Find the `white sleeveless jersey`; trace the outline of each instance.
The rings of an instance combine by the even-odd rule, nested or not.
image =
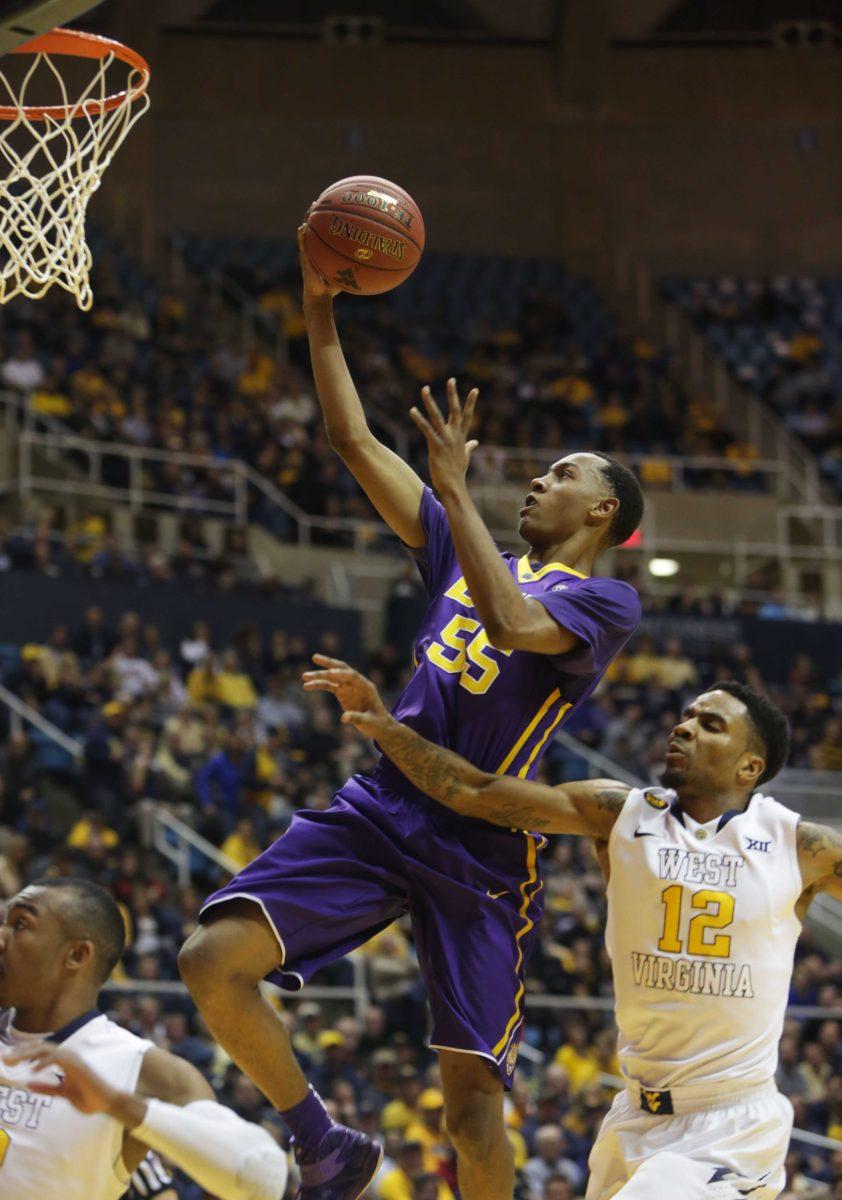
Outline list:
[[[747,1088],[774,1076],[800,922],[793,911],[803,889],[795,842],[799,815],[769,797],[755,793],[745,811],[729,813],[703,826],[681,811],[674,792],[662,789],[632,789],[611,834],[608,846],[610,869],[606,942],[612,960],[621,1067],[626,1078],[657,1089],[745,1079]]]
[[[32,1067],[26,1063],[10,1068],[0,1059],[0,1200],[118,1200],[128,1188],[129,1176],[122,1159],[122,1146],[125,1129],[119,1122],[103,1114],[85,1115],[61,1098],[29,1093],[22,1081],[32,1077]],[[73,1051],[113,1086],[129,1092],[135,1091],[143,1057],[152,1044],[132,1034],[97,1012],[90,1012],[50,1037]],[[18,1044],[31,1037],[13,1030],[14,1010],[0,1010],[0,1045]],[[48,1068],[42,1073],[49,1079],[56,1068]]]

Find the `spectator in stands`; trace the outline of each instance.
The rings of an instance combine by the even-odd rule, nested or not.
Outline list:
[[[535,1136],[535,1155],[528,1160],[523,1170],[523,1174],[529,1190],[529,1200],[542,1200],[546,1184],[551,1177],[559,1176],[567,1180],[575,1190],[583,1183],[583,1173],[575,1161],[568,1156],[564,1132],[558,1125],[544,1125],[537,1130]]]
[[[17,337],[15,348],[11,356],[4,361],[0,367],[0,380],[4,386],[23,393],[28,393],[38,388],[44,383],[45,377],[44,369],[34,351],[33,340],[29,332],[24,330]]]
[[[125,783],[123,765],[124,746],[123,735],[127,712],[125,702],[112,700],[105,704],[88,732],[84,745],[84,774],[86,793],[108,822],[119,828],[123,819],[123,803],[125,795]]]
[[[419,1142],[403,1141],[397,1150],[395,1167],[379,1180],[379,1200],[415,1200],[416,1185],[420,1183],[426,1190],[429,1180],[423,1164],[423,1148]],[[435,1200],[454,1200],[453,1191],[443,1179],[439,1179]]]
[[[207,622],[200,619],[193,624],[190,635],[181,642],[179,652],[182,661],[190,667],[194,667],[205,662],[211,652],[210,628]]]
[[[235,650],[229,649],[222,654],[219,672],[215,674],[214,687],[214,698],[227,709],[239,711],[256,708],[258,699],[254,684],[249,676],[241,669],[238,655]]]
[[[132,635],[127,635],[121,639],[108,660],[109,667],[115,674],[117,682],[117,693],[125,699],[134,699],[155,689],[159,682],[159,676],[157,671],[141,652],[138,638]]]
[[[114,647],[114,636],[106,625],[102,608],[92,604],[86,610],[83,624],[72,637],[72,647],[81,660],[87,665],[95,661],[106,658]]]
[[[811,764],[815,769],[833,771],[842,771],[842,720],[836,717],[829,717],[823,724],[821,739],[811,752]]]
[[[254,755],[243,736],[232,731],[227,737],[224,748],[200,768],[195,779],[196,794],[202,809],[205,828],[214,832],[218,841],[220,831],[226,833],[232,830],[240,816],[245,799],[245,788],[252,783],[254,775]]]
[[[418,1142],[422,1147],[424,1170],[435,1175],[441,1175],[452,1155],[452,1147],[444,1126],[444,1097],[438,1088],[427,1088],[422,1091],[417,1100],[417,1114],[410,1119],[404,1131],[405,1139],[409,1142]]]
[[[225,838],[220,848],[222,853],[233,861],[237,871],[241,870],[257,857],[261,851],[261,846],[256,836],[254,821],[250,816],[241,816],[236,822],[233,831]]]
[[[551,1176],[545,1182],[541,1200],[574,1200],[575,1193],[568,1179],[562,1176]]]
[[[671,691],[694,688],[698,678],[696,667],[684,653],[680,639],[672,637],[667,639],[663,655],[657,657],[652,677],[655,683]]]

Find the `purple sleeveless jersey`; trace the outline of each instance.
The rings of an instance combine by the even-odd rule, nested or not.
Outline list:
[[[417,790],[388,760],[382,759],[371,775],[348,779],[325,812],[297,812],[288,831],[205,904],[201,913],[239,898],[258,904],[279,943],[279,967],[270,977],[288,990],[297,990],[320,967],[353,950],[403,914],[411,914],[414,942],[432,1011],[432,1047],[482,1055],[510,1086],[523,1018],[526,966],[542,909],[539,858],[543,837],[460,817]],[[393,710],[396,717],[430,740],[452,749],[486,771],[533,777],[555,729],[590,693],[637,626],[641,611],[636,591],[621,581],[586,577],[559,563],[541,565],[502,555],[523,593],[540,601],[560,624],[581,638],[581,645],[566,655],[554,657],[492,648],[476,614],[458,564],[445,511],[426,487],[420,508],[428,545],[415,554],[431,601],[415,643],[416,670]]]
[[[558,724],[592,693],[610,663],[635,630],[641,617],[638,593],[627,583],[605,578],[589,578],[561,564],[531,564],[527,556],[501,555],[524,595],[539,601],[561,625],[581,638],[582,646],[567,654],[551,657],[520,651],[500,651],[491,646],[476,613],[457,560],[444,509],[426,487],[421,509],[428,545],[415,555],[431,601],[414,644],[415,672],[393,710],[395,717],[431,741],[451,749],[485,771],[533,778]],[[416,790],[384,759],[378,773],[407,794]]]

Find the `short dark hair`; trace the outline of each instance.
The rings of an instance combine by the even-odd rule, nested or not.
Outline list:
[[[774,777],[786,763],[789,754],[790,736],[788,721],[781,709],[765,695],[746,684],[734,680],[714,684],[710,691],[721,691],[733,696],[744,704],[751,725],[761,745],[765,764],[765,769],[757,781],[759,785]]]
[[[601,470],[601,475],[608,485],[612,495],[619,499],[619,505],[608,528],[608,535],[604,544],[608,547],[621,545],[634,533],[641,521],[644,509],[644,495],[638,479],[630,469],[610,456],[601,452],[594,452],[605,464]]]
[[[64,891],[69,895],[61,915],[66,932],[69,938],[90,940],[95,948],[99,969],[99,984],[104,983],[108,979],[124,952],[126,940],[126,928],[121,912],[113,896],[103,887],[87,879],[72,877],[44,877],[33,881],[29,886]]]

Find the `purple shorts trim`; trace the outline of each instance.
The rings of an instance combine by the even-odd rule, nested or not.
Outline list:
[[[411,915],[416,950],[433,1016],[431,1046],[480,1055],[494,1065],[507,1087],[511,1082],[523,1017],[524,975],[542,908],[538,857],[544,841],[540,836],[461,819],[441,807],[405,798],[374,778],[356,776],[342,788],[326,811],[297,812],[288,831],[202,906],[202,914],[230,899],[245,898],[259,904],[280,945],[281,965],[268,977],[286,990],[296,991],[321,967],[355,949],[406,912]]]

